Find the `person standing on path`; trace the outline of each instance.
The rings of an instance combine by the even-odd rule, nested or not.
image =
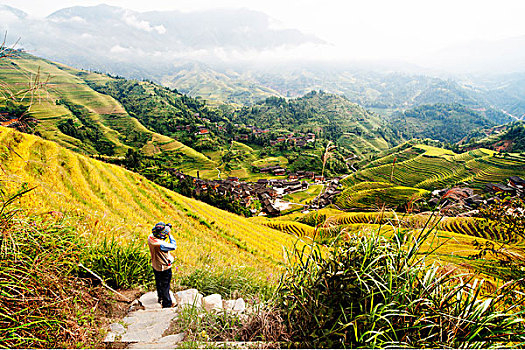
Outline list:
[[[171,265],[174,259],[169,252],[176,249],[176,242],[170,234],[171,230],[171,224],[166,224],[162,222],[158,222],[152,229],[152,233],[148,238],[148,244],[151,256],[151,261],[153,270],[155,277],[158,299],[163,308],[173,307],[173,304],[170,295],[170,285],[172,276]],[[169,237],[169,244],[165,239]]]

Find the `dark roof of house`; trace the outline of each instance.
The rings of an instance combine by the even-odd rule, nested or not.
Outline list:
[[[515,190],[514,189],[510,187],[506,186],[502,184],[495,184],[491,183],[486,185],[488,188],[493,189],[494,187],[501,191],[507,192],[511,192]]]
[[[517,184],[524,185],[525,185],[525,180],[521,178],[518,176],[512,176],[508,179],[511,181]]]

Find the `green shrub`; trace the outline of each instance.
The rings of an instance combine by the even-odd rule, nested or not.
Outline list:
[[[150,253],[145,248],[134,242],[123,244],[113,239],[104,239],[103,241],[92,246],[87,247],[85,255],[83,259],[85,265],[103,278],[107,284],[114,288],[131,288],[140,285],[150,285],[154,282],[154,277],[150,262]]]
[[[470,280],[464,281],[461,276],[449,274],[440,275],[436,266],[424,267],[424,258],[416,259],[420,240],[405,250],[403,243],[404,238],[399,234],[390,239],[375,235],[360,237],[355,236],[346,241],[340,241],[328,252],[317,245],[294,250],[292,256],[294,262],[289,264],[278,289],[282,314],[286,315],[287,323],[296,347],[329,348],[422,347],[488,347],[522,343],[525,339],[525,324],[520,317],[520,299],[515,291],[516,283],[509,283],[491,295],[484,295],[482,282]]]

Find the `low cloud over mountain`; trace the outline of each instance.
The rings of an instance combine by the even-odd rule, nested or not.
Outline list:
[[[20,36],[20,46],[37,54],[72,64],[80,64],[94,68],[109,57],[114,60],[141,63],[146,59],[148,64],[157,61],[188,59],[213,60],[218,58],[225,61],[241,59],[245,56],[252,57],[264,51],[293,49],[302,45],[321,45],[325,44],[322,40],[293,29],[278,29],[273,24],[272,19],[263,13],[245,9],[223,9],[186,13],[174,11],[141,13],[117,7],[101,5],[92,7],[73,7],[60,10],[43,19],[30,18],[23,12],[8,6],[0,6],[0,22],[13,40]]]

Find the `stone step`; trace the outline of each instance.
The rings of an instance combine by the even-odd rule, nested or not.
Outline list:
[[[121,342],[151,342],[162,338],[163,333],[168,329],[172,321],[178,316],[178,312],[177,308],[168,308],[164,309],[142,310],[134,311],[123,319],[123,323],[127,325],[126,333],[121,336]]]
[[[176,347],[179,343],[183,341],[186,335],[185,333],[178,333],[180,334],[166,336],[161,338],[154,342],[149,342],[133,343],[128,346],[129,349],[172,349]]]
[[[146,310],[153,309],[160,309],[162,308],[161,304],[158,303],[158,298],[157,293],[158,292],[154,291],[153,292],[149,292],[142,295],[139,299],[139,300],[141,304]],[[176,300],[174,295],[170,290],[170,294],[173,304]]]
[[[122,320],[122,324],[117,323],[110,326],[110,330],[105,338],[105,342],[120,342],[125,343],[152,342],[162,338],[163,333],[168,329],[171,323],[178,315],[178,308],[166,308],[164,309],[136,310],[130,313]]]

